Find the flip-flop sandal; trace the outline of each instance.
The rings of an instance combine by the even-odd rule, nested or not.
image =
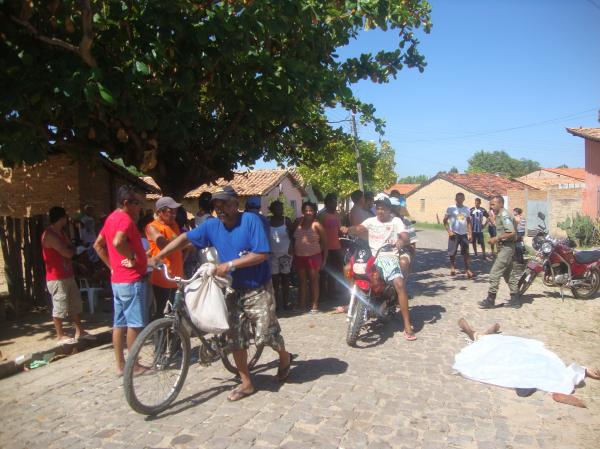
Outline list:
[[[551,395],[553,400],[557,402],[577,407],[583,408],[587,408],[586,404],[580,399],[573,395],[568,395],[561,393],[552,393]]]
[[[405,339],[405,340],[409,341],[413,341],[417,340],[417,338],[415,334],[409,334],[405,331],[403,331],[403,335]]]
[[[347,308],[343,306],[338,306],[330,313],[335,314],[345,313],[347,312]]]
[[[72,344],[76,344],[77,342],[78,341],[74,338],[68,337],[64,337],[59,340],[58,339],[58,344],[62,345],[65,344],[71,345]]]
[[[287,366],[283,368],[278,368],[277,373],[277,379],[280,383],[281,382],[285,381],[288,377],[289,375],[292,362],[296,357],[297,356],[289,352],[290,358],[290,360]]]
[[[242,391],[238,388],[236,388],[232,390],[232,392],[228,395],[227,400],[230,402],[235,402],[245,398],[254,394],[256,391],[255,389],[250,392],[246,392]]]
[[[316,314],[320,313],[319,309],[312,309],[308,312],[311,314]]]
[[[90,334],[86,332],[76,338],[77,341],[84,340],[90,341],[94,341],[97,339],[95,335]]]

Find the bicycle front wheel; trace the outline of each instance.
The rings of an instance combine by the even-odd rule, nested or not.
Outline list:
[[[124,372],[124,388],[127,401],[134,410],[141,414],[152,415],[159,413],[167,408],[178,395],[183,385],[188,371],[190,360],[190,337],[183,326],[176,326],[174,318],[162,318],[151,323],[140,333],[129,353]]]

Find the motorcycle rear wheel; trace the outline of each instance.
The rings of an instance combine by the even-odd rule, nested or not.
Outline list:
[[[590,287],[576,287],[570,288],[575,298],[580,299],[590,299],[594,297],[600,287],[600,270],[593,270],[590,274]]]
[[[350,321],[348,322],[348,326],[346,340],[347,344],[352,347],[356,346],[356,342],[358,338],[359,333],[365,321],[366,311],[366,307],[364,303],[360,298],[356,298],[354,302],[353,309],[350,314]]]
[[[534,270],[526,269],[523,273],[518,282],[518,291],[519,295],[523,295],[529,288],[535,279],[537,274]]]

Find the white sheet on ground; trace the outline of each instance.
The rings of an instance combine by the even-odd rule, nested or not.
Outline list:
[[[503,387],[516,388],[534,388],[549,392],[554,392],[570,394],[574,389],[585,377],[585,368],[574,363],[567,367],[557,355],[546,349],[542,341],[511,336],[498,335],[494,334],[485,336],[462,349],[455,357],[453,368],[466,378]]]

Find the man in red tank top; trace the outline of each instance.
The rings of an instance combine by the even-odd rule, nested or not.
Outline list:
[[[44,232],[41,237],[43,258],[45,263],[47,288],[52,298],[53,308],[52,314],[58,341],[62,343],[74,343],[78,339],[89,335],[82,329],[80,316],[82,309],[82,301],[79,289],[74,277],[71,258],[75,255],[75,251],[64,231],[69,217],[63,207],[52,207],[49,212],[50,225]],[[74,339],[64,335],[62,323],[68,316],[73,322],[76,330]]]

